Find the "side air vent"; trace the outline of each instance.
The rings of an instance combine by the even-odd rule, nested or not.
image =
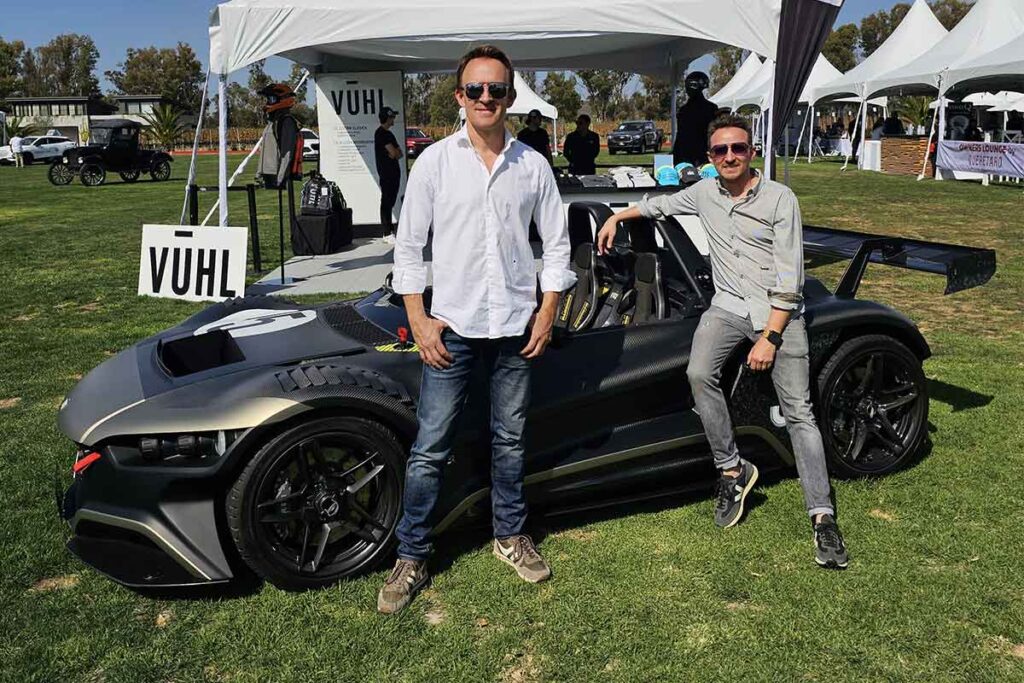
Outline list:
[[[215,330],[198,336],[191,335],[160,343],[157,352],[160,362],[170,376],[179,377],[204,371],[245,360],[245,356],[227,330]]]
[[[393,398],[407,405],[412,405],[412,398],[402,385],[374,372],[357,368],[328,365],[305,365],[275,374],[284,392],[291,392],[315,387],[343,385],[370,389]]]
[[[321,310],[327,324],[336,331],[360,342],[367,345],[374,345],[392,342],[397,338],[367,320],[351,305],[342,304],[327,307]]]

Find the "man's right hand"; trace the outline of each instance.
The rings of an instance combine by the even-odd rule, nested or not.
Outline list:
[[[613,215],[612,217],[608,218],[598,233],[596,245],[598,253],[602,255],[607,254],[613,245],[615,236],[617,231],[617,225],[620,219],[617,215]]]
[[[410,320],[414,340],[418,347],[420,356],[422,361],[435,369],[441,370],[450,367],[452,359],[441,338],[441,332],[449,326],[444,321],[426,316],[422,316],[418,319]]]

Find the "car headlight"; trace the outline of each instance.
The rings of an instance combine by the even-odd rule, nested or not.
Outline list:
[[[83,158],[79,158],[77,161],[78,164],[82,164],[84,163],[84,159]]]
[[[62,163],[66,164],[68,163],[68,159],[65,155],[65,157],[62,157]]]

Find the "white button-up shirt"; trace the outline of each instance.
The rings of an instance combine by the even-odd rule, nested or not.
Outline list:
[[[489,172],[463,129],[425,149],[409,175],[394,250],[393,290],[402,295],[423,293],[428,280],[422,252],[432,228],[433,293],[430,314],[446,322],[458,335],[474,338],[498,338],[522,335],[537,305],[536,290],[537,273],[529,237],[530,219],[534,219],[543,244],[543,266],[539,280],[544,292],[562,292],[576,282],[569,267],[570,245],[562,204],[553,173],[545,158],[506,132],[505,145]]]

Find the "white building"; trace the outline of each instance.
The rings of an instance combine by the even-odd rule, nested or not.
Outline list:
[[[118,103],[115,108],[102,100],[83,96],[57,97],[8,97],[9,115],[34,126],[39,134],[53,129],[73,141],[81,143],[81,132],[87,128],[88,123],[113,118],[127,119],[146,124],[143,116],[152,112],[163,100],[160,95],[122,95],[111,97]]]

